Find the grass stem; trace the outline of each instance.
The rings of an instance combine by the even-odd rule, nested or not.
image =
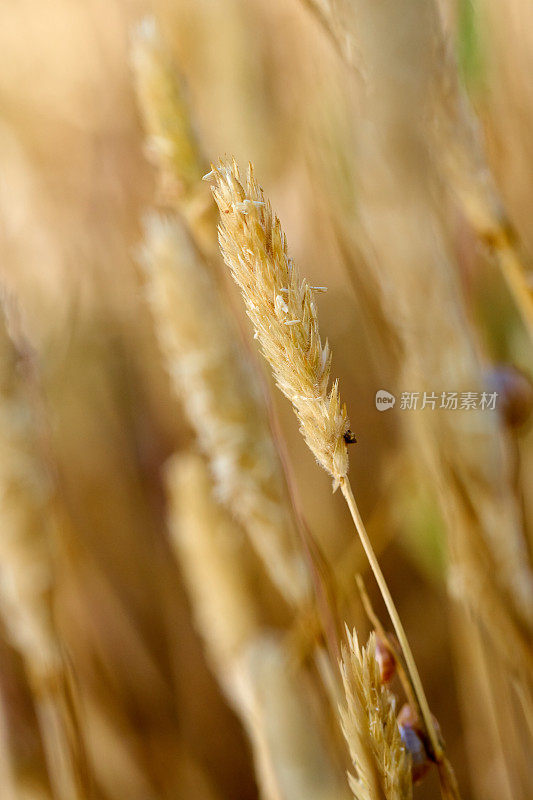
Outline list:
[[[442,761],[444,752],[432,718],[428,703],[409,643],[391,594],[380,566],[367,533],[351,488],[348,476],[341,480],[340,486],[354,522],[358,534],[386,606],[400,644],[418,705],[420,714],[430,741],[434,757],[438,762]]]

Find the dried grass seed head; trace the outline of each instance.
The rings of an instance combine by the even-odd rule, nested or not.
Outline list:
[[[333,476],[335,489],[348,472],[348,458],[345,437],[349,426],[345,406],[341,405],[337,381],[329,388],[331,353],[328,341],[322,346],[318,324],[316,303],[312,287],[300,275],[288,253],[286,239],[279,221],[254,177],[253,166],[249,165],[246,181],[241,182],[237,165],[233,162],[220,162],[205,178],[215,178],[213,193],[220,212],[219,240],[224,259],[241,291],[263,355],[271,364],[278,387],[292,403],[301,425],[301,430],[308,445],[321,465]]]
[[[346,698],[346,705],[341,711],[342,724],[357,774],[351,777],[351,785],[356,797],[364,797],[372,774],[365,748],[365,742],[369,742],[373,764],[377,770],[382,795],[388,800],[412,800],[411,760],[402,741],[396,717],[396,699],[381,681],[380,668],[376,655],[376,636],[372,632],[366,646],[360,648],[355,630],[352,635],[347,631],[348,647],[343,648],[341,671]]]

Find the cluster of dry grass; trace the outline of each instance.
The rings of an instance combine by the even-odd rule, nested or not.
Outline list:
[[[64,0],[54,0],[47,14],[26,0],[3,27],[0,90],[6,112],[0,132],[3,273],[0,339],[0,797],[9,800],[255,800],[425,800],[526,800],[532,794],[533,499],[530,492],[533,298],[527,266],[533,250],[531,187],[525,182],[530,144],[519,118],[533,122],[533,98],[525,82],[509,77],[528,73],[532,51],[511,45],[513,35],[526,44],[533,18],[524,0],[496,13],[492,0],[471,3],[349,0],[230,0],[225,4],[155,1],[156,19],[118,2],[104,12],[95,0],[76,10]],[[480,395],[497,390],[496,408],[446,408],[439,398],[451,392]],[[41,91],[28,87],[26,101],[12,66],[33,68],[31,42],[44,65]],[[409,411],[399,401],[404,391],[437,398]],[[395,407],[382,414],[374,395],[385,388],[397,396]],[[35,113],[42,117],[42,136],[35,136]]]

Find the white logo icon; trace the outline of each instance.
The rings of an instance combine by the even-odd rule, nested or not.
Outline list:
[[[385,411],[394,407],[396,400],[395,396],[385,390],[377,390],[375,397],[375,402],[376,408],[380,411]]]

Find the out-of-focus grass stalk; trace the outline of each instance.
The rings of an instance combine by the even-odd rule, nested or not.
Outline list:
[[[302,0],[302,2],[313,14],[319,22],[337,51],[346,62],[352,67],[357,67],[355,43],[351,29],[345,24],[344,13],[344,8],[345,0]]]
[[[452,256],[452,233],[443,214],[449,191],[443,184],[442,152],[457,152],[454,136],[464,136],[464,129],[446,126],[448,137],[437,142],[432,125],[436,106],[442,99],[442,74],[445,66],[439,17],[433,3],[391,2],[368,4],[355,0],[353,24],[368,86],[362,111],[366,124],[360,130],[365,161],[357,166],[359,205],[357,222],[373,246],[373,267],[381,285],[387,316],[395,323],[402,345],[401,384],[406,390],[436,392],[440,404],[440,391],[486,391],[476,340],[469,324]],[[417,459],[425,465],[447,521],[449,550],[452,565],[450,586],[490,636],[489,657],[497,656],[506,667],[510,679],[527,691],[531,672],[532,575],[511,482],[507,446],[497,412],[433,409],[429,406],[424,411],[404,410],[405,429]],[[494,750],[495,760],[503,756]]]
[[[457,97],[454,107],[463,111],[457,122],[458,110],[450,122],[461,126],[452,144],[445,144],[442,140],[442,128],[437,128],[440,132],[437,141],[442,143],[440,148],[443,172],[448,179],[469,224],[481,243],[486,246],[497,264],[506,283],[530,339],[533,344],[533,293],[519,249],[518,241],[512,231],[512,226],[506,216],[493,179],[484,156],[476,119],[469,118],[473,113],[465,98]]]
[[[40,434],[24,368],[24,356],[11,338],[3,312],[0,321],[0,466],[0,515],[2,522],[2,535],[0,539],[0,609],[12,641],[22,655],[34,697],[51,782],[58,800],[81,800],[84,796],[79,738],[71,704],[70,687],[64,652],[56,629],[54,607],[54,575],[55,553],[58,543],[58,519],[55,512],[53,484],[42,459]]]
[[[7,717],[4,699],[0,694],[0,784],[5,795],[5,800],[17,800],[16,779],[12,762],[12,757],[6,721]]]
[[[216,254],[216,230],[214,208],[211,197],[201,179],[206,170],[207,161],[202,151],[201,144],[194,128],[185,86],[154,18],[146,18],[138,25],[132,36],[131,55],[138,103],[147,137],[146,142],[147,155],[158,171],[161,201],[177,210],[186,221],[197,246],[210,258]]]
[[[454,57],[451,43],[446,41],[446,32],[442,30],[440,47],[441,69],[437,77],[439,91],[436,91],[433,123],[429,131],[434,138],[436,163],[457,199],[468,222],[480,241],[489,249],[506,282],[530,339],[533,344],[533,293],[512,224],[507,216],[497,184],[488,162],[483,142],[481,126],[468,95],[461,83],[458,65]],[[475,25],[477,19],[472,19],[470,24]]]
[[[440,45],[430,55],[442,58],[429,61],[429,51],[416,45],[410,49],[398,43],[385,48],[381,40],[394,39],[399,30],[392,13],[387,15],[386,9],[362,10],[354,29],[367,74],[373,87],[374,123],[382,131],[380,152],[369,144],[368,153],[374,153],[380,164],[371,178],[373,185],[386,193],[389,182],[381,165],[394,164],[401,171],[412,162],[431,164],[420,181],[422,170],[405,170],[406,181],[395,180],[393,193],[401,197],[409,186],[411,203],[404,205],[405,222],[396,214],[389,236],[380,236],[380,242],[391,242],[403,235],[403,245],[389,273],[388,254],[377,268],[389,300],[389,317],[396,320],[408,362],[403,371],[413,370],[413,384],[447,380],[454,385],[470,381],[473,388],[482,388],[480,368],[465,321],[466,315],[454,312],[460,293],[452,278],[454,268],[448,263],[441,219],[432,234],[434,252],[427,253],[429,243],[409,232],[417,227],[417,221],[408,222],[409,211],[423,220],[415,193],[430,192],[429,185],[442,168],[452,180],[452,188],[462,198],[467,216],[484,240],[492,244],[503,261],[517,294],[525,297],[527,293],[524,274],[508,233],[496,210],[500,205],[487,172],[475,131],[475,126],[461,97],[446,49],[441,42],[442,35],[436,9],[429,4],[418,22],[427,26],[429,39]],[[449,458],[455,462],[455,474],[447,491],[460,493],[455,502],[467,505],[462,521],[474,510],[488,553],[499,565],[491,574],[504,583],[500,599],[510,610],[484,614],[478,591],[470,592],[470,601],[489,629],[494,628],[495,644],[502,643],[500,618],[508,614],[507,626],[523,661],[529,648],[521,631],[530,626],[532,581],[508,481],[495,476],[493,486],[499,496],[506,485],[508,490],[503,508],[494,513],[484,510],[494,492],[479,493],[479,481],[473,480],[475,472],[486,481],[489,464],[494,461],[494,472],[506,472],[506,457],[495,415],[487,414],[483,433],[487,446],[493,448],[493,457],[479,456],[480,448],[466,447],[460,413],[455,433],[457,448],[450,447]],[[427,97],[427,104],[440,100],[438,119],[444,121],[434,156],[428,152],[434,134],[427,111],[427,128],[420,129],[426,117],[405,110],[412,107],[416,80],[432,87],[418,90],[417,96]],[[430,280],[426,298],[439,298],[434,314],[424,316],[434,330],[442,323],[440,336],[429,336],[422,326],[422,319],[415,327],[408,319],[417,309],[411,298]],[[450,368],[450,360],[444,350],[437,359],[434,350],[423,348],[423,342],[440,343],[451,351],[448,334],[452,330],[455,353],[455,369]],[[383,65],[395,51],[399,66],[412,76],[412,81],[398,81]],[[361,219],[368,219],[367,235],[381,211],[377,204],[370,214],[362,207]],[[443,308],[457,314],[460,321],[455,327],[441,317]],[[415,278],[415,266],[436,262],[439,268],[424,276],[420,268]],[[426,216],[438,218],[435,202],[426,204]],[[449,443],[451,433],[442,431],[437,441]],[[502,522],[494,523],[503,513],[507,535],[501,535]],[[409,270],[402,275],[399,267],[409,260]],[[442,414],[434,414],[434,419],[439,425],[444,421]],[[415,68],[410,65],[411,54],[418,60]],[[404,15],[404,25],[417,25]],[[439,364],[444,365],[447,373],[439,372]],[[478,581],[483,577],[478,566]],[[377,163],[368,158],[367,165]],[[414,131],[409,139],[408,128]],[[377,231],[370,239],[376,241]],[[468,486],[460,486],[466,479]]]
[[[239,343],[238,333],[225,313],[219,291],[179,220],[154,215],[147,221],[143,257],[147,281],[147,294],[161,348],[175,389],[185,408],[189,421],[210,464],[218,495],[239,521],[283,596],[299,605],[309,594],[309,580],[291,519],[284,488],[282,471],[270,432],[259,385]]]
[[[468,97],[460,82],[457,63],[452,55],[452,44],[445,40],[443,31],[439,30],[435,36],[435,56],[440,60],[437,78],[439,89],[434,96],[433,123],[428,125],[427,135],[434,137],[434,156],[444,179],[449,182],[458,199],[466,218],[480,241],[488,247],[505,279],[528,334],[533,343],[533,290],[510,222],[506,215],[496,184],[486,159],[479,129],[479,123]],[[354,53],[358,54],[357,66],[365,75],[364,48],[359,47],[357,25],[344,1],[334,3],[330,0],[302,0],[303,4],[311,9],[345,61],[351,67],[355,66]]]
[[[175,456],[169,465],[167,479],[170,502],[170,524],[172,539],[187,585],[197,626],[206,644],[215,672],[249,734],[262,795],[269,800],[298,800],[305,797],[321,800],[348,799],[341,772],[333,763],[308,705],[305,681],[292,674],[293,668],[285,640],[280,634],[266,628],[255,595],[254,576],[239,529],[213,495],[213,487],[205,462],[198,454]]]

